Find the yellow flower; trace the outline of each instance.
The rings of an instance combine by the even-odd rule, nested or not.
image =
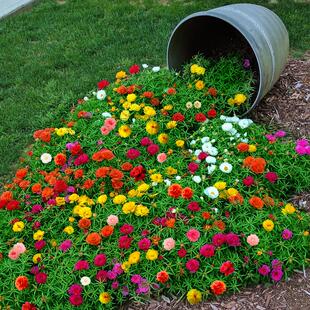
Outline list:
[[[103,304],[107,304],[111,302],[111,297],[109,293],[107,292],[104,292],[100,293],[99,297],[99,301]]]
[[[58,136],[62,137],[60,136],[63,136],[68,133],[68,132],[67,128],[55,128],[55,132]]]
[[[170,175],[174,175],[177,174],[177,169],[174,168],[170,166],[166,168],[166,174]]]
[[[143,108],[143,110],[145,114],[146,115],[150,117],[155,116],[156,114],[156,110],[154,108],[147,106]]]
[[[200,291],[196,289],[192,289],[190,290],[189,290],[187,294],[187,298],[188,302],[192,305],[199,303],[202,299],[202,295]]]
[[[19,232],[23,231],[23,230],[25,226],[25,225],[22,221],[18,221],[14,223],[12,229],[14,232]]]
[[[136,208],[136,206],[135,202],[131,201],[130,201],[126,203],[125,203],[122,208],[123,213],[127,214],[135,212]]]
[[[57,241],[53,239],[50,241],[51,246],[53,247],[57,247]]]
[[[104,204],[107,200],[107,195],[103,194],[105,195],[100,195],[97,199],[97,203],[102,204]]]
[[[257,250],[257,255],[260,256],[264,253],[263,252],[259,250],[258,252]]]
[[[157,173],[158,174],[152,174],[150,177],[153,182],[159,183],[163,182],[163,179],[161,174]]]
[[[88,199],[89,198],[85,195],[81,195],[83,196],[80,196],[78,201],[79,203],[79,204],[83,205],[87,203]]]
[[[134,211],[136,216],[147,216],[149,213],[149,209],[145,206],[141,205],[137,205],[135,209],[135,211]]]
[[[175,121],[170,121],[166,124],[166,128],[168,129],[172,129],[176,127],[177,126],[177,122]]]
[[[78,215],[82,218],[89,218],[93,215],[92,214],[91,208],[87,207],[81,207],[79,212]]]
[[[296,210],[294,206],[290,203],[286,204],[284,208],[281,210],[284,215],[289,214],[293,214]]]
[[[167,144],[168,142],[168,135],[164,133],[161,133],[158,137],[158,141],[162,144]]]
[[[205,68],[200,66],[198,66],[198,68],[196,70],[196,74],[199,75],[203,75],[205,72]]]
[[[227,191],[228,196],[234,196],[238,194],[238,191],[237,190],[233,188],[229,188]]]
[[[120,119],[123,121],[127,121],[128,120],[130,116],[130,112],[126,110],[122,111],[120,115]]]
[[[146,130],[149,134],[153,135],[158,133],[157,132],[159,131],[159,126],[157,122],[153,121],[148,121],[150,122],[147,122],[146,126]]]
[[[246,100],[247,99],[245,95],[243,94],[239,94],[241,93],[237,94],[236,94],[234,98],[234,103],[238,105],[239,105],[243,104]]]
[[[80,210],[82,207],[80,205],[76,205],[73,209],[72,211],[73,215],[79,215],[80,211]]]
[[[116,204],[123,204],[125,203],[127,199],[125,195],[118,195],[113,198],[113,203]]]
[[[233,98],[229,98],[227,102],[228,102],[229,105],[233,106],[235,104],[235,100]]]
[[[201,90],[205,87],[205,83],[203,81],[199,80],[195,83],[195,87],[197,90]]]
[[[133,105],[132,103],[129,109],[132,111],[140,111],[141,108],[140,105],[139,105],[135,103]]]
[[[136,95],[132,93],[133,94],[128,94],[126,100],[127,98],[127,101],[131,103],[135,101],[137,97]]]
[[[146,253],[146,259],[152,261],[156,260],[158,257],[158,251],[153,249],[148,249]]]
[[[69,235],[70,235],[74,233],[74,228],[72,226],[69,226],[65,227],[63,231]]]
[[[303,234],[303,236],[309,236],[309,231],[304,231]]]
[[[130,136],[131,132],[131,130],[129,126],[127,125],[123,125],[119,127],[118,131],[119,135],[123,138],[126,138]]]
[[[143,183],[139,185],[137,189],[138,192],[146,192],[150,187],[151,186],[145,183]]]
[[[123,272],[128,272],[130,268],[131,264],[130,265],[129,261],[124,262],[121,266],[121,268],[125,271]]]
[[[219,181],[215,183],[214,186],[215,187],[219,190],[224,190],[226,187],[226,182],[220,181]]]
[[[251,144],[250,146],[249,144],[249,150],[247,151],[251,152],[251,153],[256,151],[257,150],[256,146]]]
[[[78,201],[79,197],[79,195],[78,195],[74,193],[75,194],[71,194],[69,197],[70,204],[72,202]]]
[[[117,78],[115,79],[121,79],[126,77],[126,72],[124,71],[119,71],[120,72],[117,72],[115,77]]]
[[[76,220],[75,219],[74,217],[69,217],[69,219],[68,219],[70,223],[72,223]]]
[[[126,110],[130,108],[131,107],[131,103],[127,101],[125,101],[122,105],[122,107]]]
[[[269,232],[273,230],[274,226],[274,225],[273,221],[268,219],[269,220],[265,220],[262,225],[263,225],[263,228],[267,231]]]
[[[139,262],[140,258],[140,252],[138,251],[136,251],[134,252],[129,255],[129,259],[128,260],[130,264],[137,264]]]
[[[167,111],[169,111],[173,109],[173,105],[170,104],[163,107],[163,109]]]
[[[136,196],[137,195],[137,191],[135,189],[131,189],[127,194],[128,194],[128,197],[132,198]]]
[[[34,255],[32,261],[33,259],[33,263],[35,264],[38,264],[42,259],[42,254],[40,253],[38,253]]]
[[[181,148],[184,147],[185,141],[183,140],[177,140],[175,144],[176,144],[176,146]]]
[[[194,65],[191,65],[190,70],[192,74],[195,74],[197,72],[197,68],[200,67],[196,64],[192,64]]]
[[[39,241],[37,240],[42,240],[44,236],[44,231],[39,230],[37,231],[33,234],[33,239]]]
[[[65,205],[66,202],[64,197],[56,197],[56,205],[59,206]]]

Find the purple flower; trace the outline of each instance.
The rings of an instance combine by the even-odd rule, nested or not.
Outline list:
[[[34,274],[34,275],[38,273],[39,273],[39,267],[38,266],[34,266],[30,269],[30,273]]]
[[[289,240],[291,239],[293,235],[292,231],[288,230],[289,229],[284,229],[282,233],[282,238],[285,240]]]
[[[59,247],[60,250],[64,252],[65,252],[70,249],[72,245],[72,241],[70,240],[67,240],[63,241]]]
[[[281,138],[285,136],[286,136],[286,132],[281,130],[278,131],[273,135],[277,138]]]
[[[68,186],[66,191],[69,193],[74,193],[75,192],[75,188],[72,186]]]
[[[120,263],[116,263],[113,267],[112,271],[113,269],[113,273],[114,272],[118,275],[122,274],[124,271],[122,268]]]
[[[137,274],[133,275],[131,278],[131,282],[137,284],[141,283],[142,279],[141,275]]]
[[[269,142],[275,142],[276,141],[276,137],[274,135],[270,134],[266,134],[265,136]]]
[[[270,272],[270,268],[269,266],[264,264],[264,265],[261,266],[258,270],[259,274],[263,276],[267,276]]]
[[[243,60],[243,66],[245,69],[249,69],[251,65],[250,62],[250,60],[246,58]]]
[[[122,289],[122,295],[124,296],[128,296],[129,292],[129,288],[127,286],[123,286]]]
[[[271,273],[271,277],[273,281],[277,282],[281,280],[283,275],[283,273],[282,269],[278,268],[277,269],[273,269]]]
[[[282,262],[280,260],[276,259],[275,258],[272,262],[272,268],[275,269],[281,269],[282,267]]]

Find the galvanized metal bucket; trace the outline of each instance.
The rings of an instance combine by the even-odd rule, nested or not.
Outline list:
[[[211,57],[215,55],[223,55],[239,48],[247,49],[253,55],[252,64],[256,68],[257,76],[256,90],[251,99],[252,106],[246,113],[253,109],[274,85],[278,79],[286,63],[289,51],[289,42],[288,33],[283,23],[279,17],[269,9],[258,5],[250,4],[233,4],[206,11],[198,12],[190,15],[183,19],[175,28],[170,37],[167,49],[167,60],[168,68],[180,71],[183,65],[188,62],[196,53],[201,53],[207,57]]]

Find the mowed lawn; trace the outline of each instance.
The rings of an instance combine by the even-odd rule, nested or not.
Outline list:
[[[0,20],[0,184],[13,174],[20,157],[27,146],[32,143],[32,134],[34,130],[47,127],[61,126],[60,118],[65,118],[69,109],[77,100],[95,88],[98,81],[104,78],[113,79],[116,70],[125,69],[133,63],[165,66],[166,47],[170,33],[178,22],[190,13],[232,3],[239,3],[245,1],[201,0],[190,1],[180,0],[170,1],[84,0],[42,0],[36,2],[33,6],[13,16]],[[310,21],[309,4],[285,0],[279,0],[277,4],[271,4],[267,1],[247,1],[254,3],[264,5],[273,10],[281,17],[289,30],[292,56],[301,55],[309,47]]]

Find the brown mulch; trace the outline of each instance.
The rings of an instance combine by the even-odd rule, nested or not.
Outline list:
[[[142,309],[147,310],[175,309],[180,310],[198,309],[211,310],[222,310],[226,309],[237,310],[248,310],[252,309],[265,310],[277,310],[281,309],[296,310],[310,310],[310,269],[305,270],[296,270],[294,274],[286,280],[274,285],[268,284],[245,288],[240,292],[230,296],[226,296],[218,300],[206,301],[194,306],[189,305],[184,298],[172,296],[167,297],[163,296],[160,300],[152,300],[146,304],[135,304],[131,303],[123,308],[130,310]],[[290,59],[286,67],[279,80],[268,94],[254,111],[248,116],[256,122],[264,123],[286,131],[293,135],[296,138],[310,138],[310,51],[304,55],[303,59]],[[296,206],[309,212],[310,210],[310,193],[305,192],[294,196],[292,199]]]

